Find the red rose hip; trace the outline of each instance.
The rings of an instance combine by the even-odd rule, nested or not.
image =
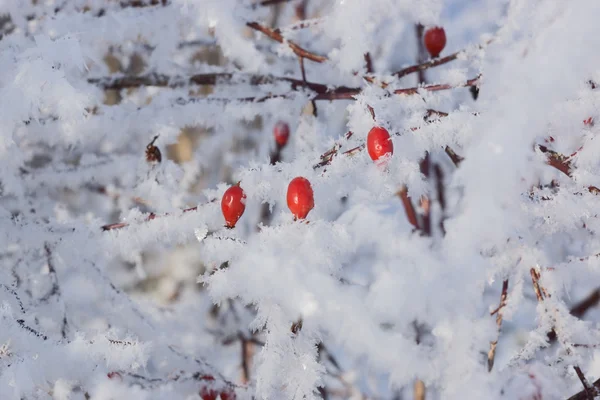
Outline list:
[[[238,184],[233,186],[226,190],[222,198],[221,207],[223,215],[226,221],[226,226],[232,229],[243,214],[245,210],[246,196],[243,190]]]
[[[201,395],[202,400],[217,400],[220,395],[220,400],[235,400],[236,397],[234,392],[226,391],[228,390],[219,392],[213,389],[203,388],[202,388],[200,392],[200,397]]]
[[[313,191],[310,182],[306,179],[302,177],[295,177],[289,184],[287,194],[287,203],[288,207],[296,219],[304,219],[313,208],[314,206],[314,202]]]
[[[273,132],[275,140],[277,145],[282,148],[287,144],[289,137],[290,133],[290,129],[288,124],[282,121],[278,121],[274,127]]]
[[[390,138],[388,131],[384,128],[380,127],[373,127],[369,132],[367,138],[367,149],[370,156],[373,161],[377,161],[388,153],[390,157],[393,153],[393,143]]]
[[[441,52],[444,48],[446,44],[446,35],[444,29],[440,27],[432,27],[425,32],[424,37],[424,43],[426,48],[430,54],[432,58],[438,57]]]

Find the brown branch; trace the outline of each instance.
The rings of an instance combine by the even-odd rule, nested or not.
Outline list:
[[[434,165],[434,170],[436,181],[436,187],[438,202],[440,206],[441,211],[441,215],[439,223],[440,229],[443,235],[446,233],[444,225],[444,221],[446,216],[446,200],[444,182],[443,172],[441,167],[438,163]]]
[[[458,167],[460,164],[464,159],[464,158],[455,153],[453,149],[448,146],[446,146],[444,150],[445,150],[446,153],[450,158],[456,167]]]
[[[421,224],[423,232],[426,236],[431,236],[432,230],[430,200],[427,194],[424,194],[419,201],[419,205],[422,211],[422,224]],[[424,27],[420,24],[415,24],[415,31],[418,51],[417,56],[417,61],[421,63],[426,58],[424,45],[422,40]],[[429,152],[425,152],[424,156],[420,163],[420,171],[428,182],[429,182],[431,166]],[[418,81],[419,85],[423,85],[427,84],[424,72],[424,70],[420,70],[418,76]],[[425,118],[426,120],[430,114],[429,110]]]
[[[293,90],[297,90],[305,88],[313,91],[317,93],[327,93],[330,89],[329,85],[309,82],[304,79],[303,80],[286,77],[279,77],[268,75],[247,75],[227,73],[216,73],[196,74],[188,77],[180,76],[169,76],[164,74],[153,73],[139,76],[107,77],[92,78],[88,79],[88,83],[96,85],[104,89],[118,90],[148,86],[177,88],[188,85],[212,85],[229,83],[239,76],[241,82],[246,82],[250,85],[255,86],[271,84],[279,82],[285,82],[290,84]],[[359,92],[359,88],[336,87],[334,90],[349,90]]]
[[[105,89],[112,89],[116,90],[146,86],[169,87],[177,87],[189,84],[206,85],[214,85],[220,82],[231,81],[235,75],[228,73],[215,73],[211,74],[199,74],[188,77],[171,77],[161,74],[151,74],[140,76],[129,76],[117,78],[88,78],[88,83],[97,85]],[[292,78],[260,75],[250,75],[248,81],[250,85],[270,84],[276,82],[285,82],[290,83],[292,90],[308,89],[316,93],[312,100],[354,100],[355,96],[361,93],[362,89],[342,86],[332,88],[324,84],[309,82]],[[394,94],[414,95],[422,91],[440,91],[469,86],[479,83],[480,75],[457,86],[446,84],[435,84],[394,90]],[[219,98],[203,98],[199,100],[230,102],[234,101],[247,102],[263,102],[270,99],[279,98],[288,98],[287,94],[272,94],[259,97],[250,97],[233,99]],[[197,102],[199,99],[181,99],[176,103],[183,104]]]
[[[541,278],[540,273],[535,270],[535,268],[531,268],[530,270],[530,274],[532,279],[533,288],[536,295],[537,301],[542,302],[547,295],[547,293],[543,287],[539,285],[539,279]]]
[[[242,333],[240,333],[239,338],[241,346],[242,373],[242,384],[246,385],[250,380],[250,366],[252,350],[253,344],[248,340],[244,337]]]
[[[123,222],[124,223],[115,223],[104,225],[101,227],[102,231],[107,231],[120,229],[128,226],[131,224],[127,223]],[[162,217],[153,213],[149,213],[146,218],[145,220],[146,222],[157,218]],[[182,210],[182,213],[185,213],[198,210],[198,206],[194,207],[193,207]],[[162,216],[163,217],[171,215],[167,213],[163,215]],[[215,199],[210,201],[210,203],[214,202],[217,200]]]
[[[568,399],[581,399],[592,400],[600,393],[596,387],[598,382],[599,381],[594,382],[594,386],[592,388],[578,365],[573,366],[584,388],[582,391],[573,396]],[[545,288],[540,285],[539,281],[541,277],[539,272],[535,270],[535,267],[530,269],[534,291],[539,302],[542,302],[546,298],[550,297]],[[551,333],[553,333],[554,337],[558,337],[555,329],[553,326]],[[571,353],[570,349],[567,348],[567,354]]]
[[[585,388],[583,390],[568,398],[567,400],[589,400],[590,398]],[[593,385],[594,389],[596,390],[600,389],[600,379],[599,379],[595,381],[594,380]]]
[[[155,6],[159,5],[166,6],[170,3],[166,0],[146,0],[148,1],[140,0],[132,0],[128,1],[122,1],[119,5],[123,8],[129,8],[127,7],[135,8],[139,8]]]
[[[313,169],[317,169],[324,166],[329,165],[335,156],[338,152],[342,145],[340,142],[336,142],[332,148],[324,153],[320,157],[321,161],[313,166]],[[347,140],[354,135],[352,131],[348,131],[344,137],[345,140]]]
[[[256,4],[256,5],[261,6],[266,6],[277,5],[277,4],[290,2],[292,0],[263,0]]]
[[[299,57],[299,61],[302,79],[302,80],[304,84],[308,84],[307,79],[306,71],[303,57]],[[317,102],[313,99],[311,102],[313,109],[313,116],[317,117],[318,113],[316,103]]]
[[[431,60],[414,65],[404,68],[391,74],[399,78],[403,77],[412,73],[424,71],[427,69],[442,65],[455,60],[459,57],[458,56],[464,52],[464,50],[460,51],[444,57]]]
[[[457,59],[461,54],[465,53],[465,49],[441,58],[434,59],[404,68],[391,74],[399,78],[400,78],[409,74],[421,71],[448,63]],[[480,50],[481,49],[488,45],[492,40],[488,40],[485,44],[479,46]]]
[[[591,308],[596,306],[600,301],[600,288],[597,288],[585,298],[570,309],[570,314],[578,318],[582,318],[587,311]],[[551,342],[555,341],[557,338],[556,331],[552,330],[547,333],[548,340]]]
[[[444,84],[439,84],[429,85],[411,88],[398,89],[393,91],[394,94],[405,94],[409,95],[418,94],[419,90],[432,91],[431,92],[445,90],[456,88],[474,86],[479,84],[480,82],[481,75],[478,75],[477,77],[470,79],[463,83],[458,85]]]
[[[491,372],[494,364],[496,349],[498,342],[502,324],[503,318],[502,308],[504,308],[506,304],[507,295],[509,280],[505,279],[503,282],[501,295],[499,305],[495,310],[490,313],[491,317],[496,313],[496,322],[498,334],[498,338],[492,342],[490,342],[490,349],[488,353],[488,372]]]
[[[280,43],[286,43],[290,48],[297,56],[305,58],[318,63],[322,63],[328,60],[328,58],[324,56],[313,53],[301,47],[293,41],[289,41],[284,38],[280,31],[274,30],[256,22],[247,22],[247,26],[264,34],[270,38]]]
[[[598,391],[595,387],[591,386],[585,376],[581,370],[579,366],[574,366],[575,371],[583,386],[586,397],[588,400],[592,400],[598,395]]]
[[[364,54],[364,58],[367,72],[368,74],[372,74],[374,72],[373,65],[370,53],[368,52]]]
[[[547,154],[547,159],[546,164],[551,166],[557,169],[563,173],[567,176],[572,178],[572,174],[573,168],[571,162],[571,158],[578,153],[579,149],[568,157],[562,154],[549,149],[543,145],[537,145],[537,146],[541,152]],[[587,187],[588,191],[593,194],[596,195],[600,194],[600,189],[597,187],[592,185]]]
[[[576,316],[574,317],[580,318],[591,308],[597,305],[600,301],[600,287],[591,292],[587,297],[572,307],[570,311],[571,315]]]
[[[416,212],[408,194],[406,186],[403,186],[400,191],[396,193],[402,201],[409,223],[415,227],[418,231],[420,228],[417,219]]]
[[[569,158],[542,145],[538,145],[539,150],[543,153],[547,155],[547,159],[546,163],[551,166],[557,169],[569,177],[571,177],[572,171],[572,167]]]

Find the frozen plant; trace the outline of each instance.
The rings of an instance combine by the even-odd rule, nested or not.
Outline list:
[[[600,396],[600,291],[599,146],[600,90],[600,2],[592,0],[369,0],[8,0],[0,3],[0,390],[1,399],[390,399],[590,399]]]

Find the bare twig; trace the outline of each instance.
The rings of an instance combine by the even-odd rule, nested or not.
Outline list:
[[[435,67],[448,63],[457,59],[460,55],[465,53],[465,49],[457,52],[444,57],[440,58],[433,59],[425,62],[421,62],[418,64],[412,66],[406,67],[398,71],[393,73],[393,75],[399,78],[416,72],[423,71],[427,69]],[[479,46],[479,48],[483,48],[489,44],[492,40],[488,40],[485,44]]]
[[[409,95],[418,94],[418,92],[422,90],[427,91],[438,91],[452,89],[454,88],[467,87],[478,85],[480,83],[481,75],[478,75],[477,77],[470,79],[465,82],[461,84],[456,85],[446,84],[436,84],[417,87],[412,88],[398,89],[393,91],[394,94],[405,94]]]
[[[242,372],[242,383],[247,384],[250,380],[250,364],[253,344],[249,341],[240,333],[239,335],[241,348]]]
[[[416,213],[409,196],[408,195],[408,191],[406,187],[407,186],[403,186],[400,191],[397,192],[397,194],[400,198],[403,204],[409,223],[415,227],[418,231],[420,228],[417,219]]]
[[[262,6],[266,6],[277,5],[277,4],[290,2],[292,0],[263,0],[258,3],[257,4],[257,5]]]
[[[445,150],[446,153],[450,158],[456,167],[458,167],[460,164],[464,159],[464,158],[455,153],[453,149],[448,146],[446,146],[444,150]]]
[[[547,155],[547,159],[546,163],[562,172],[567,176],[571,177],[572,171],[572,167],[569,158],[542,145],[538,145],[539,150]]]
[[[102,231],[107,231],[119,229],[129,226],[129,225],[130,224],[122,222],[124,223],[115,223],[104,225],[101,227]],[[145,221],[149,221],[159,217],[161,216],[154,214],[156,213],[149,213],[146,218]],[[194,207],[193,207],[182,210],[182,213],[185,213],[198,210],[198,206]],[[163,215],[163,217],[171,215],[167,213]],[[216,199],[214,199],[210,201],[211,203],[216,201]]]
[[[585,376],[581,370],[579,366],[575,366],[573,367],[584,388],[584,391],[586,395],[588,400],[593,400],[598,395],[598,391],[595,386],[591,386]]]
[[[372,74],[374,72],[373,65],[370,53],[368,52],[364,54],[365,63],[366,69],[368,74]]]
[[[324,56],[316,54],[305,49],[295,43],[295,42],[286,40],[280,32],[267,27],[257,22],[247,22],[247,26],[264,34],[270,38],[280,43],[286,43],[290,48],[297,56],[305,58],[318,63],[322,63],[328,60],[328,58]]]
[[[506,278],[503,282],[502,289],[499,306],[489,314],[493,316],[496,313],[496,323],[499,337],[503,320],[503,316],[502,309],[506,304],[507,295],[509,280]],[[498,338],[490,343],[490,349],[488,353],[488,371],[491,372],[494,364],[496,348],[498,343]]]
[[[578,303],[572,307],[570,311],[571,315],[576,316],[574,317],[580,318],[591,308],[597,305],[600,301],[600,288],[593,290],[588,296]]]
[[[441,231],[445,236],[445,232],[444,222],[446,215],[445,216],[446,208],[446,198],[445,193],[444,178],[442,169],[439,164],[434,164],[434,170],[436,182],[437,199],[440,206],[441,212],[440,220],[439,225]]]
[[[567,400],[589,400],[590,398],[585,388],[583,390],[568,398]],[[597,380],[593,382],[593,386],[596,390],[600,389],[600,379]]]

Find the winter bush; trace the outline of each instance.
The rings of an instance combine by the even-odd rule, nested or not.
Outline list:
[[[0,277],[0,398],[5,399],[327,399],[590,399],[600,394],[600,316],[599,163],[600,73],[600,3],[593,0],[554,1],[550,0],[7,0],[0,3]],[[309,179],[315,203],[305,220],[293,218],[286,201],[288,185],[295,176]],[[232,229],[226,229],[220,203],[224,192],[238,181],[246,196],[244,213]],[[365,148],[368,132],[377,125],[390,132],[394,154],[374,163]],[[431,59],[423,42],[425,30],[443,26],[448,41],[440,56]],[[281,120],[290,127],[289,141],[277,144],[272,132]]]

